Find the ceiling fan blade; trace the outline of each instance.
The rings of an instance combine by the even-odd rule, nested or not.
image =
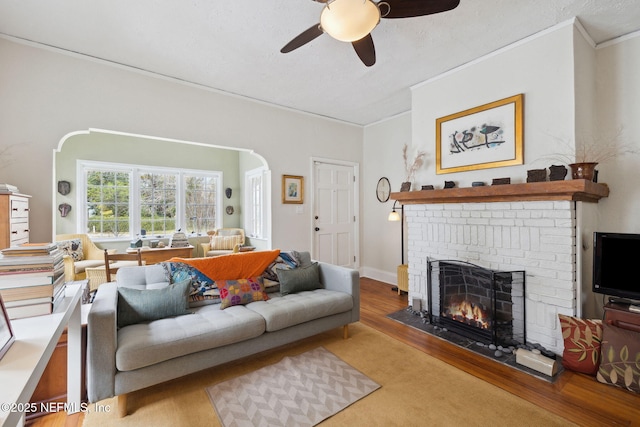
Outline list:
[[[383,16],[383,18],[404,18],[421,16],[444,12],[456,8],[459,4],[461,0],[382,0],[389,5],[389,13]]]
[[[296,49],[313,40],[323,34],[323,31],[318,23],[314,25],[297,36],[284,46],[280,51],[282,53],[287,53],[292,51]]]
[[[375,49],[373,41],[371,34],[369,34],[358,41],[352,42],[352,46],[353,46],[357,54],[363,63],[368,67],[374,65],[376,61]]]

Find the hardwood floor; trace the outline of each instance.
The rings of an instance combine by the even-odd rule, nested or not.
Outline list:
[[[361,322],[432,356],[440,359],[468,373],[484,380],[582,426],[640,426],[640,395],[599,383],[593,377],[566,371],[552,384],[458,347],[454,345],[387,318],[387,314],[407,307],[407,297],[391,290],[391,285],[366,278],[361,278]],[[43,417],[27,425],[41,427],[55,427],[60,426],[81,427],[83,418],[81,414],[77,414],[72,417],[66,417],[63,413]]]

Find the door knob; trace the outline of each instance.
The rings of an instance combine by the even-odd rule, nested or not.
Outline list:
[[[315,227],[315,231],[319,231],[320,229],[317,227]]]
[[[317,220],[320,218],[316,215],[315,218]]]

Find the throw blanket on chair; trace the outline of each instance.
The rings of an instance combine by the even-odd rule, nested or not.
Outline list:
[[[200,258],[181,258],[175,257],[170,259],[169,262],[178,262],[190,265],[198,270],[212,280],[230,280],[245,279],[262,275],[265,270],[280,254],[280,249],[266,251],[242,252],[214,257]]]

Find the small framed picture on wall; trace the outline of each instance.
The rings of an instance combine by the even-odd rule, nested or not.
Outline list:
[[[304,201],[304,178],[301,176],[283,175],[282,180],[282,204],[302,204]]]

